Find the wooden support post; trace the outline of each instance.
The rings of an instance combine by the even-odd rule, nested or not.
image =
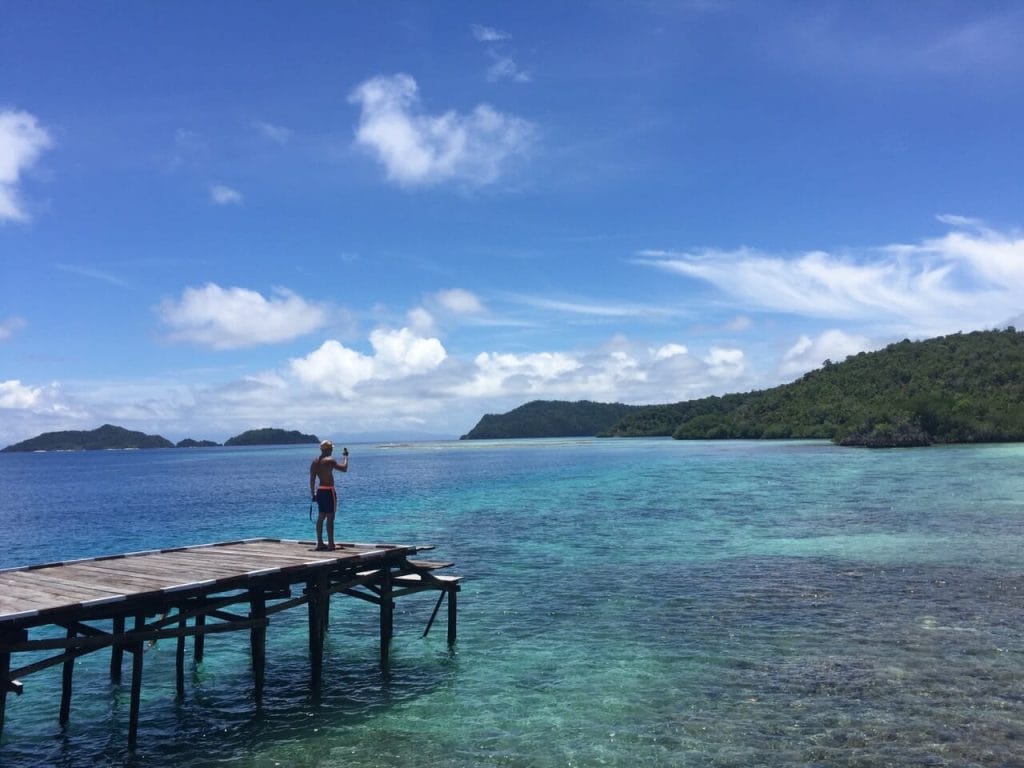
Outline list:
[[[262,700],[265,672],[266,648],[266,601],[264,592],[262,588],[257,587],[250,591],[250,619],[260,622],[252,627],[250,631],[251,661],[254,678],[254,685],[255,699],[258,705]]]
[[[327,575],[323,574],[307,581],[306,586],[308,602],[308,619],[311,685],[314,691],[319,691],[322,677],[324,639],[326,630],[326,605],[328,601],[328,588]]]
[[[328,631],[330,622],[330,583],[329,578],[325,577],[323,584],[324,593],[323,600],[323,616],[322,631],[326,637]]]
[[[137,736],[140,706],[143,663],[143,644],[140,640],[130,644],[129,650],[133,655],[129,722],[128,745],[129,750],[134,750],[137,743]],[[138,614],[135,618],[134,631],[142,631],[145,625],[145,614]]]
[[[110,676],[113,683],[120,683],[121,679],[121,670],[123,659],[124,646],[120,640],[124,633],[125,627],[125,620],[124,616],[117,616],[113,618],[112,627],[112,633],[114,640],[111,649]]]
[[[6,710],[6,703],[7,699],[10,670],[10,653],[2,652],[0,655],[0,736],[2,736]]]
[[[62,683],[62,692],[59,718],[59,722],[62,726],[67,724],[69,720],[73,678],[74,664],[74,655],[65,660],[63,664]],[[67,628],[66,636],[68,640],[72,640],[75,636],[76,632],[73,626]]]
[[[421,637],[424,638],[428,635],[442,602],[444,599],[446,591],[441,589],[438,600],[432,612],[425,629]]]
[[[206,615],[201,613],[196,616],[195,623],[197,630],[194,641],[194,660],[197,664],[202,662],[204,653],[205,633],[202,631],[205,626]]]
[[[184,699],[184,663],[186,638],[184,633],[177,638],[176,645],[176,688],[178,699]],[[178,628],[184,630],[187,626],[187,620],[179,607],[179,613]]]
[[[394,605],[392,577],[390,567],[386,566],[380,570],[381,578],[380,585],[380,658],[382,668],[386,669],[388,665],[391,638],[393,634],[393,621]]]
[[[447,641],[450,646],[456,643],[457,602],[458,586],[456,585],[448,591],[448,622]]]
[[[13,692],[21,696],[22,688],[20,683],[10,678],[10,666],[11,654],[7,652],[0,652],[0,736],[2,736],[5,719],[7,694]],[[28,630],[15,630],[0,637],[0,643],[26,642],[28,638]]]

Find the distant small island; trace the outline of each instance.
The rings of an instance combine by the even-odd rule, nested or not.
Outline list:
[[[220,444],[216,442],[208,440],[195,440],[191,438],[187,438],[176,443],[175,447],[180,448],[212,447],[220,446]]]
[[[319,438],[314,435],[293,431],[271,428],[262,428],[247,431],[225,441],[224,446],[286,445],[301,444],[312,444],[319,443]]]
[[[158,435],[150,435],[137,431],[131,431],[121,427],[107,424],[90,431],[73,430],[44,433],[36,437],[5,447],[2,452],[67,451],[88,450],[135,449],[164,448],[173,447],[173,443]]]

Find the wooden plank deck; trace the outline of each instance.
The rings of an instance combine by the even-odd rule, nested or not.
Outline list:
[[[19,678],[58,664],[64,665],[60,722],[69,718],[74,659],[109,647],[111,654],[111,678],[119,680],[123,653],[133,655],[128,746],[136,745],[144,642],[165,638],[177,640],[178,695],[184,686],[184,642],[193,637],[196,662],[202,660],[204,637],[209,634],[249,630],[257,700],[262,694],[266,630],[272,614],[302,605],[308,606],[311,683],[318,687],[322,668],[323,642],[329,618],[329,598],[335,594],[357,597],[380,606],[381,665],[387,665],[395,598],[431,589],[440,593],[425,636],[443,600],[448,598],[448,643],[455,642],[456,597],[462,576],[440,576],[433,573],[454,563],[409,559],[412,555],[434,547],[386,544],[340,543],[335,551],[316,551],[314,542],[260,538],[105,556],[0,570],[0,735],[3,728],[8,693],[21,694],[25,686]],[[32,653],[35,661],[16,670],[11,663],[21,653]],[[45,651],[57,655],[38,660]]]
[[[388,561],[414,553],[417,547],[347,543],[332,551],[315,551],[312,542],[254,539],[241,541],[134,553],[0,570],[0,631],[8,624],[28,625],[33,616],[45,619],[64,614],[70,615],[83,606],[118,599],[138,599],[161,593],[190,591],[199,593],[219,590],[244,583],[256,575],[263,576],[278,572],[299,578],[305,573]]]

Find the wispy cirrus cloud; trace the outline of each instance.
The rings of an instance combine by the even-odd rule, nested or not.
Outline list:
[[[505,32],[489,26],[477,24],[471,25],[471,31],[475,40],[488,43],[504,41],[510,39],[511,35]]]
[[[35,164],[42,153],[53,145],[53,139],[34,115],[24,111],[0,109],[0,223],[7,221],[27,221],[30,217],[20,195],[19,185],[23,174]]]
[[[532,78],[530,74],[519,67],[516,61],[512,56],[494,51],[490,51],[489,55],[492,61],[486,72],[487,79],[492,82],[503,80],[510,80],[514,82],[524,83],[531,82]]]
[[[253,125],[258,133],[265,138],[276,144],[283,146],[287,145],[291,140],[293,135],[293,131],[286,127],[263,121],[256,121]]]
[[[85,267],[80,265],[66,264],[56,264],[56,268],[67,273],[106,283],[122,288],[127,288],[131,287],[129,282],[116,274],[90,267]]]
[[[487,80],[493,82],[501,80],[509,80],[521,83],[530,82],[532,78],[529,73],[521,68],[509,51],[507,43],[513,38],[510,33],[487,26],[475,24],[470,27],[475,40],[486,45],[487,54],[491,60],[486,72]]]
[[[635,262],[711,284],[741,309],[859,322],[923,336],[1002,325],[1020,312],[1020,296],[1024,295],[1024,239],[1018,234],[1000,232],[965,217],[943,216],[939,220],[955,228],[941,237],[910,244],[895,244],[841,252],[811,251],[793,255],[769,253],[753,249],[681,251],[646,250],[638,254]]]
[[[819,72],[884,76],[889,82],[929,76],[968,76],[979,73],[1017,72],[1024,61],[1024,50],[1019,43],[1024,30],[1024,15],[1019,8],[999,9],[981,4],[962,6],[962,13],[949,17],[941,14],[922,16],[913,5],[882,4],[866,14],[856,6],[824,5],[794,18],[776,39],[778,54]]]
[[[682,309],[645,304],[604,301],[587,301],[555,299],[539,296],[513,295],[508,298],[516,303],[534,308],[557,313],[602,318],[664,318],[684,316],[688,314],[686,310]]]
[[[165,300],[158,308],[158,314],[170,330],[169,338],[174,341],[189,342],[220,350],[240,348],[287,341],[309,333],[323,326],[327,320],[327,308],[321,305],[309,302],[287,289],[278,288],[269,299],[258,292],[238,287],[224,288],[212,282],[204,286],[186,288],[178,300]]]
[[[372,152],[384,166],[389,179],[407,187],[434,185],[452,181],[477,186],[492,184],[500,178],[513,160],[524,157],[529,151],[535,139],[536,129],[528,120],[499,112],[487,104],[480,104],[466,115],[450,111],[435,116],[422,112],[416,81],[408,74],[372,77],[355,88],[348,99],[360,107],[360,117],[356,132],[356,143]]]

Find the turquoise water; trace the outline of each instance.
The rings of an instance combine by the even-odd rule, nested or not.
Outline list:
[[[374,607],[356,600],[334,600],[321,697],[309,694],[304,610],[275,615],[269,628],[266,694],[261,708],[253,700],[246,634],[210,637],[203,664],[189,666],[184,701],[175,700],[173,642],[146,653],[138,751],[126,752],[129,686],[110,684],[105,653],[78,660],[70,724],[58,725],[60,668],[28,676],[23,697],[10,697],[0,756],[2,766],[510,766],[1024,766],[1024,444],[885,451],[845,449],[818,442],[682,442],[667,440],[548,440],[352,446],[352,472],[343,477],[338,539],[438,545],[433,557],[455,560],[466,578],[460,598],[458,645],[447,648],[443,624],[420,639],[434,602],[429,594],[399,600],[390,671],[377,665],[377,619]],[[308,447],[0,455],[0,567],[254,536],[308,538]]]

